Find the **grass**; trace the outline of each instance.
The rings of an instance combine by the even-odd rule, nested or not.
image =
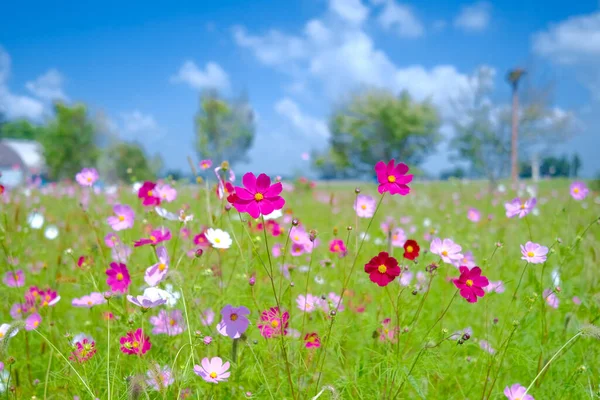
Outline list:
[[[283,230],[277,238],[262,230],[245,214],[224,210],[224,202],[203,186],[179,187],[176,201],[162,205],[173,213],[186,204],[195,218],[186,225],[190,237],[177,237],[183,223],[160,218],[151,207],[145,209],[127,186],[112,194],[90,194],[86,188],[76,188],[71,195],[66,186],[6,194],[0,209],[1,274],[24,270],[25,287],[1,286],[0,323],[18,324],[18,334],[0,340],[0,361],[4,362],[0,398],[87,399],[174,399],[181,395],[199,399],[330,399],[504,399],[504,388],[519,382],[536,399],[560,398],[579,399],[595,398],[599,385],[600,348],[593,325],[600,316],[598,265],[600,242],[598,195],[591,192],[583,202],[569,197],[568,181],[547,181],[537,185],[538,215],[507,219],[502,205],[517,195],[513,191],[488,193],[484,183],[414,183],[410,196],[385,196],[373,220],[357,218],[352,207],[355,197],[354,186],[320,183],[315,189],[284,192],[286,214],[277,220]],[[161,306],[144,312],[120,296],[88,309],[72,307],[71,301],[95,291],[108,291],[105,272],[113,258],[103,239],[111,230],[106,221],[116,203],[131,205],[136,214],[134,228],[116,233],[133,251],[126,263],[131,277],[130,294],[141,294],[145,286],[144,271],[157,260],[152,246],[133,247],[133,242],[148,235],[149,227],[167,227],[174,235],[166,244],[171,260],[167,277],[159,286],[170,285],[182,294],[174,307]],[[427,251],[432,237],[451,238],[471,253],[490,281],[503,281],[503,293],[488,293],[476,303],[466,303],[450,280],[459,276],[458,270]],[[43,320],[36,330],[25,330],[22,322],[13,322],[10,311],[14,303],[22,303],[29,286],[55,289],[62,298],[56,305],[37,309]],[[409,272],[423,276],[402,287],[397,279],[384,288],[373,284],[364,270],[364,264],[381,251],[389,251]],[[241,338],[234,340],[216,332],[221,309],[228,304],[250,308],[250,326]],[[403,259],[403,249],[392,247],[379,225],[389,216],[422,248],[416,263]],[[261,312],[278,305],[289,313],[289,335],[264,338],[257,326]],[[192,238],[205,227],[221,228],[231,235],[234,243],[227,251],[208,248],[195,256]],[[217,356],[231,363],[228,382],[207,383],[192,370],[204,358]],[[162,309],[182,311],[184,332],[177,335],[152,334],[149,319]],[[289,214],[316,237],[313,253],[291,256],[290,222],[283,222]],[[143,327],[153,346],[144,356],[122,354],[119,341],[127,332]],[[320,308],[307,314],[297,307],[298,295],[325,296],[343,293],[343,310],[329,301],[329,313]],[[84,364],[71,360],[73,335],[83,333],[94,338],[97,353]],[[530,240],[551,248],[546,263],[535,265],[523,262],[519,246]],[[156,366],[172,368],[173,383],[155,390],[146,383],[147,372]],[[329,252],[329,241],[342,238],[348,247],[345,258]],[[30,228],[27,217],[35,210],[45,218],[43,229]],[[306,348],[303,338],[310,331],[320,335],[320,348]],[[557,308],[550,307],[542,292],[549,288],[560,300]],[[481,210],[481,220],[475,224],[465,217],[470,206]],[[361,191],[380,200],[375,185],[364,184]],[[44,233],[49,224],[58,227],[58,237],[49,240]],[[392,340],[380,340],[382,329],[399,330]],[[206,327],[201,320],[209,308],[215,312],[214,321]],[[472,333],[465,341],[451,335],[470,326]],[[81,269],[77,265],[78,256],[92,257],[91,264]],[[271,251],[275,244],[281,245],[282,256]],[[110,310],[116,318],[108,322],[103,316]],[[282,263],[288,265],[289,279],[281,271]],[[213,337],[210,344],[203,343],[206,336]],[[368,230],[368,239],[358,235]],[[485,341],[495,352],[486,351]]]

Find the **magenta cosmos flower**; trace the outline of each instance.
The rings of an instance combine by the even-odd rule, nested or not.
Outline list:
[[[212,167],[212,162],[210,159],[206,159],[201,161],[200,161],[199,165],[201,169],[206,170]]]
[[[258,325],[261,335],[266,338],[271,338],[282,334],[287,336],[287,330],[289,323],[289,313],[286,311],[281,313],[278,307],[273,307],[268,310],[262,311]]]
[[[235,187],[236,198],[233,204],[237,211],[242,212],[247,212],[252,218],[257,218],[261,215],[267,215],[275,211],[283,208],[285,201],[280,195],[283,188],[280,181],[271,186],[271,179],[265,174],[260,174],[257,179],[253,173],[246,173],[243,177],[242,182],[244,187]]]
[[[20,287],[24,286],[25,282],[25,276],[23,271],[22,270],[18,270],[16,271],[8,271],[5,275],[3,281],[8,287]]]
[[[585,199],[589,192],[589,190],[585,184],[584,182],[576,181],[570,185],[570,193],[573,199],[580,201],[581,200]]]
[[[539,244],[528,241],[524,246],[520,245],[522,255],[523,255],[522,259],[532,264],[538,264],[546,262],[548,251],[549,251],[548,247],[543,246]]]
[[[305,347],[308,348],[319,348],[321,345],[320,337],[319,336],[316,332],[311,332],[313,333],[307,333],[304,338]]]
[[[231,364],[228,362],[223,363],[222,359],[218,357],[214,357],[210,359],[205,357],[201,362],[201,365],[194,365],[194,372],[203,379],[207,382],[212,383],[217,383],[222,381],[226,381],[230,375],[229,369]]]
[[[135,214],[129,206],[120,204],[113,207],[113,211],[115,215],[107,218],[107,222],[111,227],[114,231],[118,231],[131,228],[133,227]]]
[[[380,286],[386,286],[396,278],[401,272],[398,262],[394,257],[390,257],[387,252],[380,252],[377,256],[373,257],[364,267],[365,272],[369,274],[370,280]]]
[[[525,394],[526,388],[517,383],[511,386],[507,386],[504,390],[504,394],[508,400],[535,400],[534,397],[528,394]]]
[[[512,199],[512,201],[505,203],[506,215],[508,218],[512,218],[516,216],[522,218],[529,214],[535,207],[537,202],[535,197],[524,201],[518,198]]]
[[[379,161],[375,166],[378,182],[379,182],[378,191],[381,194],[388,192],[392,195],[399,194],[404,196],[410,194],[410,187],[407,185],[413,180],[413,175],[405,175],[409,171],[409,167],[406,164],[402,163],[395,165],[395,160],[391,159],[387,165],[382,161]]]
[[[374,198],[368,195],[363,194],[359,194],[356,198],[356,200],[353,207],[358,217],[363,218],[369,218],[373,217],[376,208],[377,202]]]
[[[447,238],[442,240],[436,237],[431,243],[430,248],[431,253],[435,254],[441,257],[444,262],[451,264],[464,258],[461,252],[462,248],[461,246],[455,243],[450,239]]]
[[[347,253],[347,248],[342,239],[333,239],[330,243],[330,244],[329,248],[330,252],[338,254],[342,257],[346,255]]]
[[[95,341],[94,341],[85,337],[81,340],[77,340],[74,344],[75,349],[73,350],[72,355],[68,358],[72,361],[75,361],[79,363],[84,363],[93,357],[96,353],[96,348]]]
[[[233,339],[239,338],[247,329],[249,325],[249,321],[247,317],[250,313],[249,309],[243,306],[238,307],[234,307],[230,305],[226,305],[221,311],[222,318],[221,322],[217,326],[218,332],[224,336],[227,336]]]
[[[467,217],[470,221],[475,222],[479,222],[481,217],[481,213],[478,209],[474,208],[470,208],[467,213]]]
[[[157,263],[147,268],[144,277],[145,282],[150,286],[155,286],[159,284],[166,276],[169,269],[169,262],[170,262],[167,250],[164,246],[161,246],[156,249],[156,254],[158,261]]]
[[[127,292],[129,286],[131,282],[130,276],[127,268],[125,264],[121,263],[112,262],[110,265],[110,269],[106,270],[107,279],[106,282],[111,288],[112,292],[119,292],[123,293]]]
[[[149,244],[153,246],[164,241],[167,241],[171,239],[171,231],[165,228],[160,228],[162,229],[153,230],[148,238],[143,238],[139,240],[134,243],[134,247],[138,247]]]
[[[139,328],[135,331],[127,332],[126,336],[120,338],[121,350],[124,354],[133,355],[142,355],[149,351],[152,345],[151,344],[149,336],[145,336],[141,328]]]
[[[93,168],[83,168],[80,172],[76,174],[76,180],[81,186],[85,186],[90,187],[98,180],[99,176],[97,170]]]
[[[483,288],[489,285],[489,281],[485,276],[481,276],[481,270],[479,267],[475,267],[469,270],[469,268],[465,266],[460,266],[459,270],[461,274],[458,278],[453,280],[454,285],[460,290],[460,295],[468,301],[468,302],[473,303],[477,302],[477,297],[483,297],[485,294]]]
[[[148,181],[145,181],[138,191],[138,198],[143,199],[143,206],[157,206],[161,204],[161,199],[158,195],[156,188],[156,183]]]
[[[98,292],[94,292],[84,296],[80,298],[76,298],[72,300],[72,306],[77,307],[81,307],[90,308],[94,306],[106,303],[106,300],[103,294]]]

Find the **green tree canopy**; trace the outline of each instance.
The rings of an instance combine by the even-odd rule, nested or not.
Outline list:
[[[0,138],[13,139],[39,140],[39,139],[43,134],[44,127],[32,124],[32,123],[24,119],[18,119],[20,120],[8,121],[0,121]]]
[[[372,174],[374,164],[381,160],[395,159],[413,167],[419,165],[427,155],[434,151],[440,139],[439,129],[440,121],[436,108],[428,101],[420,102],[414,101],[408,93],[404,92],[397,96],[386,90],[372,90],[355,95],[332,114],[329,124],[331,135],[329,141],[329,148],[326,153],[314,156],[315,166],[325,178],[342,177],[351,177],[367,173]]]
[[[162,161],[156,158],[149,159],[143,149],[138,143],[119,142],[108,148],[108,159],[112,167],[109,173],[112,179],[117,179],[124,182],[130,182],[133,180],[154,180],[159,170],[162,166]]]
[[[227,161],[231,164],[241,161],[247,161],[247,153],[253,143],[255,132],[254,112],[245,97],[230,101],[223,98],[215,91],[210,91],[203,94],[200,99],[200,109],[195,118],[196,130],[196,149],[200,159],[210,158],[217,162]]]
[[[54,108],[55,115],[44,130],[39,140],[43,147],[49,178],[54,179],[61,179],[68,178],[73,179],[82,168],[95,166],[99,155],[99,151],[96,145],[96,128],[89,118],[85,105],[77,104],[71,106],[60,103],[55,103]]]

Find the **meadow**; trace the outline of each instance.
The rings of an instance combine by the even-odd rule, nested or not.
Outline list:
[[[515,189],[505,182],[492,187],[482,182],[408,182],[405,171],[384,172],[379,184],[332,184],[302,180],[280,183],[246,175],[234,177],[227,168],[203,165],[199,173],[208,179],[189,186],[168,180],[97,189],[95,171],[84,170],[71,182],[4,192],[0,198],[1,289],[0,294],[0,399],[405,399],[591,399],[599,397],[600,337],[600,280],[597,273],[600,254],[600,197],[583,184],[564,181],[523,182]]]

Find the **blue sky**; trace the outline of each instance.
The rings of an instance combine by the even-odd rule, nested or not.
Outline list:
[[[258,115],[256,146],[251,151],[252,162],[238,169],[285,174],[307,166],[300,156],[301,152],[324,148],[327,136],[327,116],[349,91],[363,85],[386,87],[394,91],[406,89],[420,100],[431,96],[445,118],[450,116],[449,106],[459,93],[469,92],[469,76],[483,64],[496,71],[494,97],[498,102],[508,101],[509,91],[504,79],[505,70],[520,64],[535,71],[535,77],[553,83],[553,106],[562,112],[571,112],[582,126],[577,137],[555,149],[558,153],[578,151],[583,157],[584,175],[591,176],[600,170],[600,135],[596,130],[600,108],[600,14],[597,1],[545,1],[541,7],[539,2],[507,1],[487,2],[366,0],[242,1],[200,1],[188,2],[84,2],[13,2],[3,6],[0,15],[0,108],[11,117],[27,117],[38,121],[48,116],[50,100],[58,98],[87,103],[94,114],[101,114],[108,127],[125,139],[144,142],[148,152],[160,152],[169,168],[188,169],[185,156],[193,155],[193,117],[198,107],[198,91],[214,86],[233,96],[245,91]],[[425,165],[433,173],[448,167],[447,151],[443,145]],[[446,126],[445,136],[453,134]]]

